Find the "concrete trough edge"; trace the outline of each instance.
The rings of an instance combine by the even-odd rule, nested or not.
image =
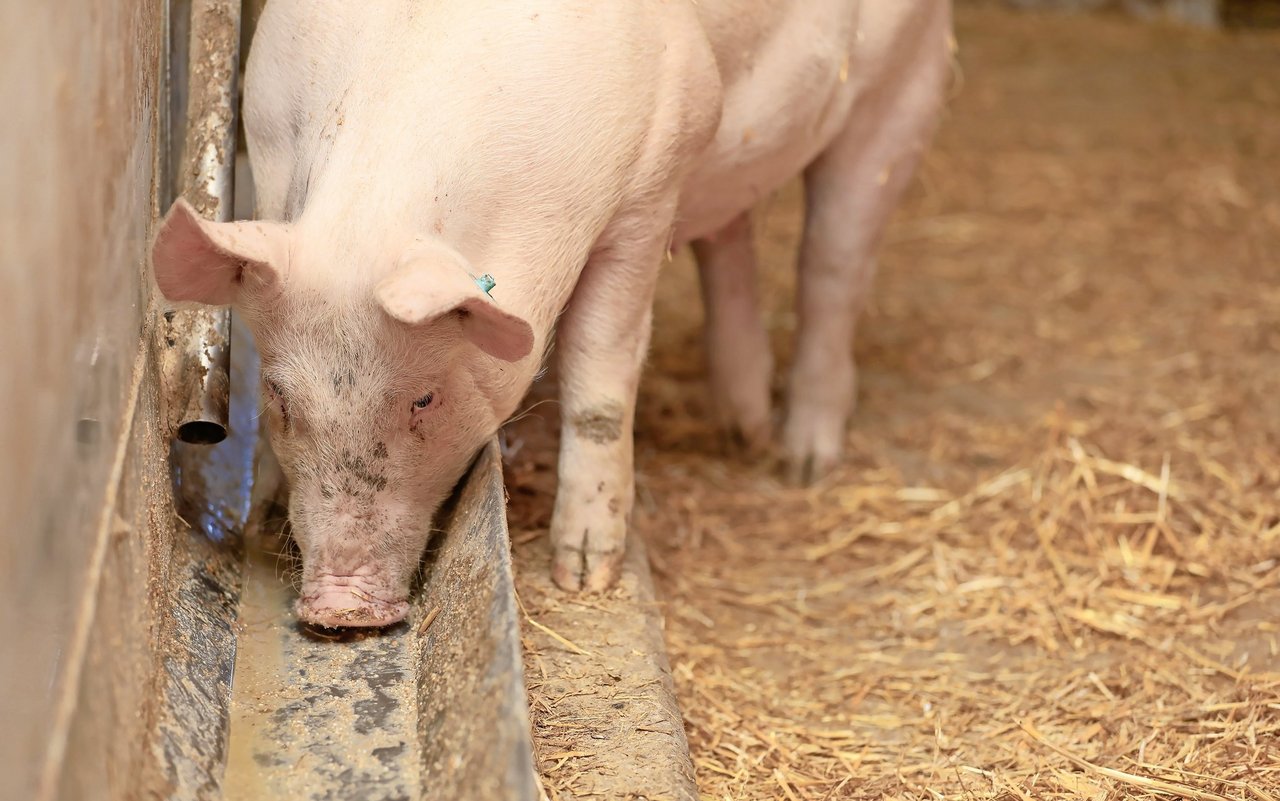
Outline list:
[[[519,548],[516,555],[520,592],[532,620],[544,627],[528,629],[529,647],[526,663],[537,755],[544,770],[556,769],[542,778],[550,789],[606,798],[644,798],[653,801],[696,801],[698,794],[692,762],[664,640],[662,609],[655,595],[643,538],[634,531],[628,538],[626,555],[617,587],[582,604],[553,586],[548,574],[549,548],[545,537]],[[549,632],[572,642],[572,649]]]
[[[482,450],[455,500],[442,542],[429,557],[429,574],[416,602],[419,739],[423,749],[423,798],[530,801],[538,798],[522,656],[501,463],[496,440]]]

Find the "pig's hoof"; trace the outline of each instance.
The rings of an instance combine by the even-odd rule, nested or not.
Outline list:
[[[377,598],[355,586],[325,587],[311,594],[304,594],[298,601],[296,610],[299,619],[308,624],[332,628],[355,627],[384,627],[400,621],[406,616],[409,606],[407,600],[389,601]]]
[[[782,441],[786,459],[788,477],[794,484],[809,485],[830,472],[838,463],[841,457],[844,436],[845,422],[843,416],[833,416],[829,419],[820,415],[793,415],[789,416],[783,430]]]
[[[623,553],[621,548],[603,552],[585,551],[578,548],[559,546],[554,549],[552,565],[552,578],[556,585],[565,590],[575,592],[599,592],[609,589],[619,578]]]
[[[759,423],[748,426],[737,424],[731,424],[723,429],[727,451],[746,457],[756,457],[767,453],[770,447],[772,434],[771,425],[767,419]]]

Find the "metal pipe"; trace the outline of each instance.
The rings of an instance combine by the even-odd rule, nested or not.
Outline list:
[[[186,96],[184,144],[175,168],[176,189],[204,218],[220,222],[232,220],[234,200],[234,169],[236,149],[241,0],[192,0],[188,3],[174,2],[173,12],[180,5],[189,5],[189,36],[185,71],[179,65],[182,42],[172,41],[170,81],[185,72],[185,86],[171,85],[169,90]],[[165,370],[170,400],[169,422],[178,439],[188,443],[209,444],[220,442],[227,436],[230,379],[230,310],[179,310],[166,312],[162,324]],[[182,114],[181,105],[170,114]]]

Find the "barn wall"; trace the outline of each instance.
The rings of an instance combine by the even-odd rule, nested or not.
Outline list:
[[[1280,0],[1004,0],[1010,6],[1027,9],[1065,11],[1121,11],[1142,20],[1180,23],[1203,27],[1280,27]],[[972,3],[976,0],[955,0],[959,3]]]
[[[1005,0],[1011,6],[1030,9],[1046,9],[1066,11],[1121,10],[1139,18],[1151,20],[1160,19],[1210,27],[1220,24],[1224,0]]]
[[[0,798],[125,798],[135,789],[147,727],[158,605],[151,590],[163,581],[164,550],[171,546],[171,508],[166,449],[158,430],[158,395],[150,344],[151,292],[143,257],[155,209],[155,157],[158,140],[163,3],[140,0],[65,0],[55,3],[0,3],[0,50],[7,60],[0,77],[0,190],[0,260],[5,296],[0,322],[0,599],[4,644],[0,648]]]

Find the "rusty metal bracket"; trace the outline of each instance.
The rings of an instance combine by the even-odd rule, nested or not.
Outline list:
[[[169,188],[186,198],[205,219],[221,222],[232,220],[234,201],[234,173],[238,111],[238,83],[241,13],[241,0],[176,0],[170,5],[171,23],[169,87],[171,101],[168,131],[185,130],[181,152],[174,153],[175,137],[169,135]],[[168,426],[181,442],[212,445],[226,438],[228,421],[230,346],[230,310],[182,310],[166,311],[161,325],[163,374],[168,395]]]

